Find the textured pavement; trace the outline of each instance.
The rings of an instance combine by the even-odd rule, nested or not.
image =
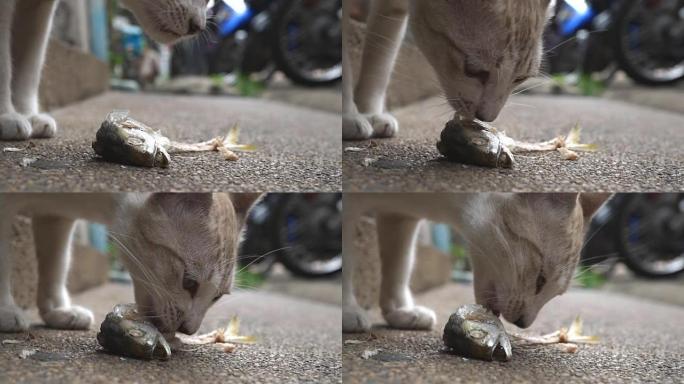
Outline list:
[[[541,153],[516,155],[517,165],[513,170],[492,169],[452,163],[441,160],[435,145],[446,121],[452,117],[450,109],[441,98],[433,98],[393,111],[400,124],[400,134],[394,139],[372,140],[378,146],[359,152],[345,152],[343,156],[344,191],[351,191],[524,191],[623,191],[667,191],[682,190],[684,183],[684,152],[681,148],[684,138],[684,115],[612,100],[565,96],[516,96],[511,99],[494,125],[516,139],[526,141],[544,141],[567,133],[578,122],[583,130],[582,142],[599,144],[597,153],[583,153],[577,162],[561,160],[557,153]],[[345,142],[345,146],[366,147],[369,142]],[[376,160],[370,166],[363,166],[364,159]]]
[[[223,382],[240,383],[337,383],[341,382],[341,308],[337,306],[270,293],[257,292],[239,293],[222,298],[208,313],[199,332],[207,332],[224,325],[234,314],[239,317],[241,324],[240,334],[257,336],[258,340],[255,345],[238,345],[233,353],[228,354],[211,345],[195,346],[184,352],[174,352],[170,360],[149,362],[115,356],[102,352],[95,338],[96,330],[106,314],[116,303],[132,301],[132,289],[127,286],[110,284],[74,297],[74,302],[88,307],[95,312],[95,324],[90,331],[60,331],[44,329],[34,326],[31,332],[35,339],[17,344],[0,344],[0,383],[34,383],[39,382],[62,383],[185,383]],[[12,339],[25,341],[25,334],[0,334],[0,340]],[[36,354],[25,359],[18,357],[23,349],[37,349]]]
[[[584,320],[584,334],[600,336],[601,342],[597,345],[580,345],[576,354],[562,352],[552,346],[513,346],[513,359],[504,363],[473,360],[442,352],[441,332],[449,314],[461,304],[473,302],[472,287],[465,285],[451,284],[417,297],[417,303],[433,308],[437,313],[437,329],[431,332],[390,330],[378,325],[373,331],[377,339],[358,344],[344,344],[343,349],[343,379],[345,383],[568,383],[681,383],[684,378],[684,328],[681,324],[684,308],[597,291],[574,290],[554,299],[546,305],[532,327],[524,331],[535,335],[552,332],[570,324],[576,315],[581,315]],[[364,350],[380,349],[377,355],[367,359],[360,357]],[[366,335],[346,334],[343,339],[365,340]],[[377,311],[372,313],[376,321],[382,323]],[[515,326],[507,324],[507,329],[517,330]]]
[[[26,146],[26,142],[0,142],[0,187],[0,191],[108,191],[193,191],[228,190],[233,192],[246,191],[339,191],[341,187],[340,119],[338,114],[314,110],[266,100],[239,98],[222,98],[119,93],[111,92],[52,112],[60,127],[57,138],[45,140],[31,140],[36,146],[20,152],[2,152],[1,148]],[[242,154],[237,162],[227,162],[217,153],[172,154],[171,166],[166,169],[123,166],[98,160],[91,146],[98,128],[108,113],[115,109],[130,109],[131,116],[153,127],[174,140],[192,142],[207,140],[225,133],[237,122],[241,129],[240,142],[256,145],[257,151]],[[23,158],[35,158],[38,160],[25,168],[20,165]]]

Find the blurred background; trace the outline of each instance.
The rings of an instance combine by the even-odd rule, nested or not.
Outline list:
[[[581,256],[572,285],[576,289],[611,291],[651,300],[684,306],[684,194],[617,194],[596,213],[588,230]],[[424,292],[451,284],[470,286],[473,279],[467,244],[464,239],[447,225],[438,223],[424,222],[420,226],[415,270],[412,276],[411,287],[415,293]],[[356,294],[363,306],[370,307],[377,305],[379,264],[373,220],[367,218],[358,228],[356,248],[361,255],[355,278],[357,283]]]
[[[540,76],[521,85],[516,92],[523,93],[588,96],[622,100],[676,112],[684,113],[684,105],[681,101],[684,85],[681,81],[684,77],[684,2],[680,0],[557,0],[554,15],[546,30],[544,40],[544,59]],[[399,56],[395,72],[410,74],[414,81],[393,79],[388,96],[388,108],[393,109],[440,93],[439,87],[424,57],[415,49],[410,32]],[[370,0],[349,0],[352,4],[352,17],[358,21],[365,21]],[[359,25],[352,25],[354,37],[350,39],[354,58],[360,54],[362,36]]]
[[[243,241],[238,253],[234,292],[250,291],[271,292],[326,304],[339,305],[341,301],[341,287],[340,272],[342,267],[341,248],[341,194],[329,193],[293,194],[268,194],[253,208],[247,222]],[[131,278],[119,260],[119,250],[109,237],[106,226],[78,220],[74,234],[74,245],[68,283],[71,294],[86,292],[95,288],[104,293],[110,292],[111,297],[106,297],[105,309],[113,306],[117,297],[116,292],[129,291],[132,287]],[[35,295],[37,284],[35,253],[29,218],[18,218],[13,225],[14,232],[12,251],[15,258],[13,284],[13,292],[19,305],[26,308],[35,306]]]
[[[123,91],[261,97],[337,112],[341,107],[339,84],[341,77],[341,0],[209,0],[207,11],[209,16],[208,29],[196,37],[170,46],[157,44],[147,37],[129,12],[123,9],[116,0],[65,0],[60,3],[55,19],[41,92],[42,104],[49,110],[111,89]]]

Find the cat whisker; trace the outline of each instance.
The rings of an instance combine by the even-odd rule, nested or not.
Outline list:
[[[258,261],[269,255],[282,250],[292,248],[291,246],[287,246],[289,247],[284,247],[276,249],[273,250],[261,255],[257,257],[252,261],[238,270],[237,273],[240,273],[253,264]]]

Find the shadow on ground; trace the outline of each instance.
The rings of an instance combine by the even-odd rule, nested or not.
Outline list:
[[[505,363],[480,361],[443,353],[441,332],[449,315],[458,305],[473,302],[472,287],[465,285],[451,284],[417,297],[417,303],[436,309],[438,329],[430,332],[390,330],[378,325],[373,331],[377,339],[357,344],[344,344],[343,349],[343,379],[345,383],[394,383],[398,382],[419,383],[497,383],[501,382],[524,383],[578,382],[593,383],[659,382],[679,382],[684,372],[684,328],[680,324],[684,308],[651,302],[603,292],[575,290],[553,300],[546,305],[532,327],[524,332],[535,334],[548,333],[568,326],[578,314],[584,319],[584,334],[600,336],[601,342],[597,345],[582,345],[576,354],[565,353],[551,346],[513,347],[513,360]],[[379,349],[379,354],[366,360],[361,356],[364,351]],[[346,334],[343,339],[365,340],[366,336]],[[372,314],[376,322],[382,322],[377,311]],[[518,330],[515,326],[507,324],[507,329]]]
[[[31,331],[32,340],[26,340],[25,334],[0,334],[0,339],[22,340],[20,344],[0,344],[0,382],[20,383],[48,382],[81,383],[195,383],[210,382],[271,383],[296,382],[341,383],[341,309],[337,306],[270,293],[257,292],[241,293],[223,297],[208,313],[199,332],[207,332],[225,325],[234,314],[241,320],[241,334],[257,336],[258,342],[253,345],[239,345],[232,354],[206,344],[184,352],[175,352],[167,362],[154,361],[150,362],[110,355],[102,351],[95,339],[96,330],[106,314],[116,303],[133,301],[132,290],[129,286],[110,284],[74,297],[74,303],[86,306],[95,312],[95,324],[90,331],[61,331],[44,329],[34,325]],[[22,350],[37,350],[33,356],[23,359],[19,356]],[[37,320],[36,313],[31,314]]]

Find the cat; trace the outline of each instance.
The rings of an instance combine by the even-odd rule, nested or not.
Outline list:
[[[477,118],[484,121],[493,121],[498,115],[513,89],[538,73],[542,52],[542,36],[546,21],[550,18],[554,5],[552,0],[449,0],[435,1],[413,0],[372,0],[359,77],[355,90],[348,50],[347,33],[343,38],[343,139],[367,139],[373,137],[393,137],[399,129],[398,121],[385,111],[385,95],[397,55],[408,23],[411,27],[416,43],[436,72],[447,101],[458,114],[467,119]],[[343,21],[348,27],[351,9],[350,1],[345,1]]]
[[[1,0],[0,5],[0,140],[24,140],[30,138],[44,138],[53,137],[57,130],[57,124],[51,116],[39,112],[38,87],[53,16],[59,0]],[[149,36],[161,43],[169,44],[188,36],[194,36],[206,28],[206,7],[209,0],[121,0],[120,3],[131,11]]]
[[[197,331],[208,308],[224,294],[230,293],[238,243],[242,227],[250,208],[260,196],[259,194],[188,194],[184,193],[134,194],[0,194],[0,212],[4,212],[0,224],[0,332],[19,332],[28,329],[28,323],[22,310],[16,306],[10,291],[11,256],[9,250],[12,222],[16,214],[31,216],[39,273],[37,301],[40,316],[48,327],[60,329],[88,329],[93,321],[93,314],[87,309],[71,304],[65,284],[69,265],[71,235],[75,219],[83,219],[108,225],[109,234],[132,278],[136,303],[141,312],[171,341],[176,331],[191,334]]]
[[[423,219],[451,224],[466,239],[474,272],[474,288],[476,301],[522,329],[531,325],[544,303],[567,290],[578,262],[585,232],[594,213],[611,196],[607,194],[507,194],[495,193],[457,194],[346,194],[344,198],[343,222],[343,332],[361,332],[369,330],[371,325],[363,309],[356,302],[352,283],[355,260],[352,247],[356,225],[361,215],[370,214],[376,218],[381,267],[380,306],[384,318],[391,327],[403,329],[432,329],[436,320],[435,313],[430,309],[415,305],[408,285],[414,259],[417,225]]]

